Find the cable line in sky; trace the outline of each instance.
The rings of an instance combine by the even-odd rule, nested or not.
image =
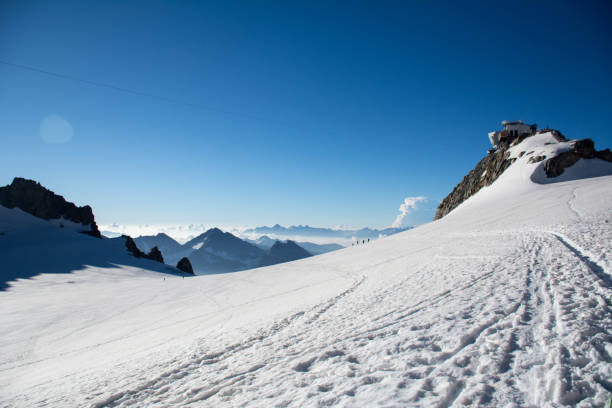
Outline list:
[[[205,110],[231,116],[236,116],[257,121],[273,123],[279,125],[290,128],[299,129],[305,131],[312,132],[317,130],[297,126],[294,124],[258,116],[241,112],[228,110],[208,105],[201,105],[174,99],[163,96],[122,87],[117,86],[110,84],[81,78],[74,76],[25,65],[9,62],[4,60],[0,60],[0,64],[14,68],[24,70],[58,78],[82,83],[93,86],[104,88],[137,96],[146,97],[178,105],[181,105],[195,109]]]

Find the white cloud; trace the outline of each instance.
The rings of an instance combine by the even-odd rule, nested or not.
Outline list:
[[[391,227],[403,227],[404,222],[408,214],[413,210],[417,209],[417,204],[421,202],[426,202],[427,198],[423,196],[419,196],[415,197],[406,197],[402,203],[399,208],[400,214],[396,218]]]
[[[204,224],[178,225],[166,225],[144,224],[145,225],[127,224],[124,225],[116,223],[104,225],[99,225],[99,229],[104,232],[110,232],[120,234],[126,234],[135,237],[143,235],[154,235],[158,233],[164,233],[170,236],[179,242],[183,243],[207,230],[212,227]],[[225,227],[220,229],[228,230]]]

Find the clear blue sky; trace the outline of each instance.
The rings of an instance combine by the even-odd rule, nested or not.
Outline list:
[[[557,128],[571,138],[592,137],[599,148],[611,147],[612,92],[611,1],[446,2],[326,2],[246,1],[242,2],[4,1],[0,2],[0,60],[177,100],[178,104],[63,79],[0,64],[0,184],[8,184],[14,176],[33,178],[79,204],[91,204],[99,223],[202,223],[224,225],[302,224],[325,226],[343,225],[381,227],[392,223],[405,196],[427,196],[430,202],[410,217],[416,224],[431,218],[435,207],[490,148],[486,133],[499,127],[501,119],[519,119]],[[64,144],[48,144],[41,136],[41,123],[50,115],[58,115],[71,125],[74,136]]]

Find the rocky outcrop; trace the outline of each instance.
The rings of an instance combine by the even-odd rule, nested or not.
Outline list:
[[[447,214],[482,188],[491,184],[512,164],[515,159],[510,159],[508,150],[512,141],[506,141],[499,145],[497,149],[491,150],[488,155],[479,162],[474,169],[470,171],[445,199],[441,202],[437,209],[434,220],[441,218]]]
[[[162,263],[164,263],[164,260],[161,252],[158,248],[157,246],[154,246],[146,256],[146,258]]]
[[[63,196],[58,195],[32,180],[16,177],[10,185],[4,187],[0,187],[0,205],[10,208],[18,208],[26,212],[35,216],[46,220],[62,218],[84,226],[83,232],[96,237],[101,238],[91,207],[87,205],[86,206],[78,207],[74,204],[65,200]]]
[[[194,275],[194,272],[191,263],[187,257],[184,257],[177,263],[176,268],[188,274]]]
[[[605,149],[600,151],[596,151],[595,154],[596,157],[600,159],[605,161],[612,162],[612,151],[608,148]]]
[[[443,217],[480,190],[480,189],[493,183],[516,159],[510,157],[509,148],[520,143],[532,134],[524,134],[510,140],[505,138],[496,149],[489,150],[489,154],[478,163],[440,204],[437,209],[434,220],[438,219]],[[557,177],[567,168],[573,165],[580,159],[591,159],[596,158],[607,161],[612,162],[612,152],[608,149],[598,151],[594,150],[594,143],[590,138],[571,142],[572,150],[548,158],[544,155],[535,155],[529,158],[528,162],[534,164],[544,161],[544,169],[548,177]],[[559,142],[569,142],[562,133],[553,129],[542,129],[536,133],[550,133]],[[533,154],[534,150],[530,152],[519,152],[518,157]]]
[[[566,168],[570,167],[581,159],[589,159],[598,158],[607,161],[612,162],[612,152],[608,149],[600,151],[596,151],[594,147],[594,142],[590,139],[585,139],[581,140],[578,140],[573,143],[573,149],[569,151],[560,154],[547,160],[544,165],[544,169],[548,178],[556,177],[562,174]]]
[[[122,236],[125,240],[125,245],[128,251],[129,252],[133,255],[138,258],[145,257],[145,255],[137,246],[134,241],[131,237],[126,235],[122,235]]]
[[[121,236],[125,239],[125,245],[128,251],[134,256],[138,258],[143,258],[148,259],[162,263],[165,263],[161,252],[157,247],[153,247],[149,253],[147,254],[140,250],[137,246],[134,240],[130,236],[125,235]]]

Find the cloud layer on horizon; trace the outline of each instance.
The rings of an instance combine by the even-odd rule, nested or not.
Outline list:
[[[298,242],[310,242],[318,244],[326,244],[335,243],[345,246],[349,246],[356,241],[365,237],[361,236],[359,237],[349,236],[321,236],[304,233],[300,234],[298,230],[291,233],[277,234],[271,232],[257,233],[245,227],[237,227],[215,226],[203,224],[174,225],[166,224],[122,224],[115,223],[99,225],[99,227],[103,235],[112,238],[124,234],[134,237],[146,235],[155,235],[159,233],[163,233],[171,237],[182,244],[214,227],[233,234],[241,238],[254,240],[264,235],[268,236],[269,238],[281,240],[292,240]],[[354,228],[332,228],[338,230],[352,231]]]
[[[188,240],[197,236],[203,233],[213,227],[203,224],[174,225],[168,224],[122,224],[114,223],[112,224],[100,225],[99,228],[103,233],[125,234],[134,237],[146,235],[155,235],[159,233],[164,233],[181,243],[187,242]],[[221,228],[221,229],[232,232],[234,229]]]

